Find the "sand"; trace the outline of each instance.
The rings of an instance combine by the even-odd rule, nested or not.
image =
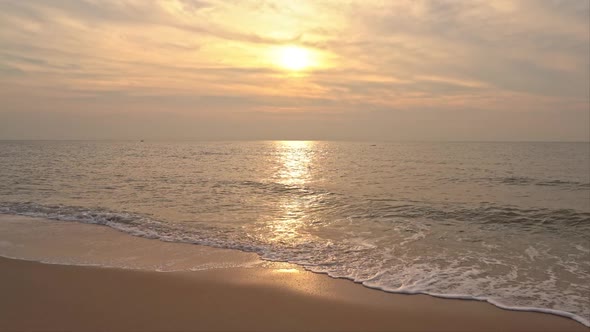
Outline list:
[[[158,272],[77,266],[54,265],[0,258],[0,330],[17,331],[49,330],[74,331],[283,331],[554,331],[589,331],[586,327],[570,319],[546,314],[502,310],[483,302],[441,299],[419,295],[400,295],[371,290],[346,280],[339,280],[300,270],[277,270],[265,268],[239,268],[217,269],[193,272]]]
[[[400,295],[373,290],[352,282],[306,271],[293,264],[262,262],[255,254],[188,244],[170,243],[136,237],[102,226],[5,215],[0,215],[0,255],[19,259],[0,258],[0,331],[303,331],[590,331],[587,327],[571,319],[547,314],[503,310],[485,302],[443,299],[422,295]],[[157,272],[153,270],[183,270],[187,272]],[[79,266],[92,263],[111,267]],[[188,267],[201,269],[197,271],[186,271]],[[55,264],[35,262],[40,260],[48,261]]]

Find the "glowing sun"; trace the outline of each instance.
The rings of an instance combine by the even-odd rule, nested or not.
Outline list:
[[[286,46],[281,48],[279,54],[279,64],[283,67],[287,69],[297,71],[302,70],[308,68],[311,64],[310,52],[306,49],[301,47],[295,46]]]

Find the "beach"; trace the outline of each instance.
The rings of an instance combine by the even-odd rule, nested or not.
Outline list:
[[[588,331],[587,327],[571,319],[549,314],[503,310],[485,302],[444,299],[423,295],[409,295],[393,294],[367,288],[348,280],[338,279],[306,271],[294,265],[283,263],[242,264],[236,267],[236,256],[251,254],[228,250],[228,260],[234,262],[228,267],[222,267],[223,257],[217,253],[206,258],[213,267],[192,271],[159,272],[147,270],[52,264],[5,258],[0,258],[0,330],[5,331],[198,331],[468,331]],[[35,246],[26,242],[26,232],[15,232],[19,223],[52,228],[56,222],[60,230],[83,229],[88,234],[102,232],[103,240],[110,236],[109,244],[125,252],[124,242],[129,246],[138,246],[139,242],[151,244],[157,249],[159,245],[174,246],[181,250],[192,247],[207,251],[207,247],[158,241],[133,237],[102,226],[68,223],[32,218],[3,215],[0,221],[5,226],[0,239],[4,247],[12,246],[20,249]],[[87,248],[73,248],[81,244],[62,239],[57,227],[49,233],[54,240],[55,248],[48,248],[51,242],[36,243],[56,258],[57,252],[82,254]],[[34,257],[34,250],[19,251],[27,257]]]
[[[212,0],[0,0],[0,331],[590,331],[590,0],[485,1],[459,0],[350,1]]]
[[[570,319],[546,314],[502,310],[482,302],[439,299],[421,295],[395,295],[368,289],[345,280],[337,280],[307,272],[278,274],[270,270],[256,270],[236,269],[163,273],[106,268],[52,265],[1,258],[0,263],[0,291],[0,330],[7,331],[198,331],[473,331],[589,331],[586,327]],[[309,284],[325,288],[318,293],[308,290]]]

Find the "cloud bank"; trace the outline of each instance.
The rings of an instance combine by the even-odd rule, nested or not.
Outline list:
[[[586,1],[359,1],[311,1],[125,0],[1,0],[0,13],[0,139],[105,139],[316,139],[425,140],[590,140],[590,2]],[[277,66],[272,51],[286,45],[298,45],[312,50],[321,65],[295,75]]]

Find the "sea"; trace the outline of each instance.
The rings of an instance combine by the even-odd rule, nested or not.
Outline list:
[[[39,217],[70,222],[104,225],[135,236],[251,252],[264,260],[294,263],[310,271],[352,280],[365,286],[389,292],[486,301],[505,309],[539,311],[568,316],[590,327],[590,143],[496,142],[353,142],[319,141],[144,142],[139,141],[0,141],[0,213]]]

